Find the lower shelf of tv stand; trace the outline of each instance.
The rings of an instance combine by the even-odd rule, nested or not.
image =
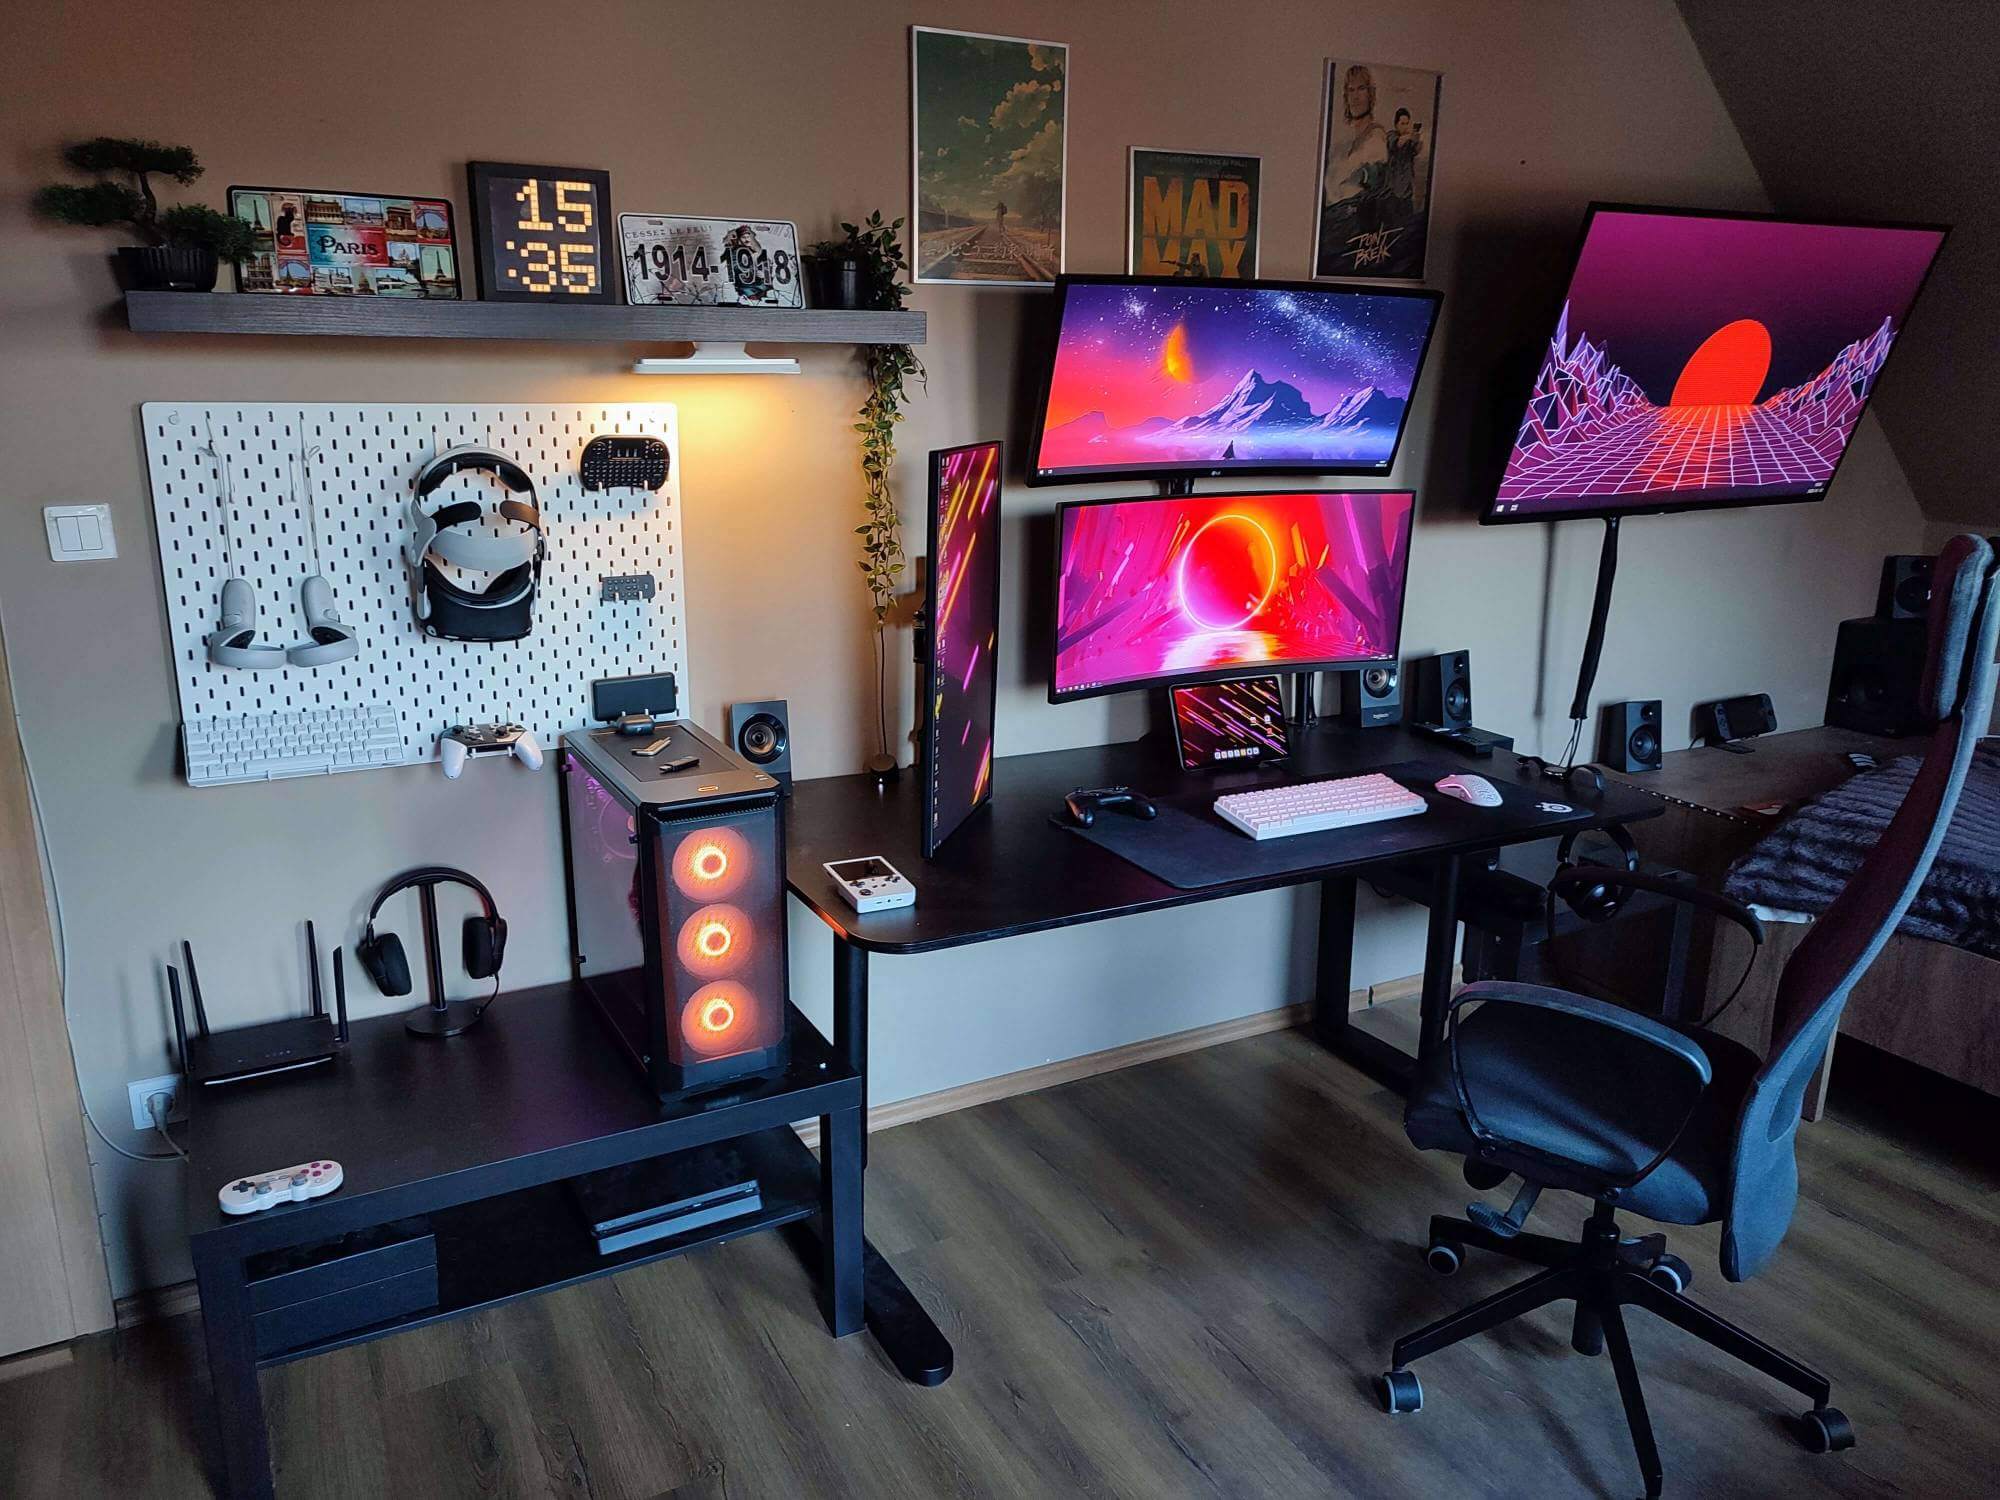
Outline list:
[[[564,1181],[551,1182],[434,1212],[428,1219],[437,1239],[439,1303],[428,1309],[270,1355],[258,1362],[263,1369],[379,1338],[742,1237],[814,1216],[818,1208],[819,1163],[788,1125],[737,1138],[736,1144],[759,1184],[762,1205],[755,1213],[608,1255],[599,1254]]]

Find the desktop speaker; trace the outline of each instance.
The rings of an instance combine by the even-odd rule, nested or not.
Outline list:
[[[786,700],[768,700],[731,704],[727,711],[729,742],[736,752],[752,765],[776,778],[784,792],[789,793],[793,783]]]
[[[1402,716],[1400,667],[1396,662],[1358,668],[1343,674],[1340,722],[1349,728],[1378,727],[1399,723]]]
[[[1825,715],[1828,725],[1891,738],[1923,733],[1929,726],[1918,705],[1919,687],[1927,655],[1927,622],[1921,618],[1893,618],[1850,619],[1839,626]]]
[[[1661,700],[1632,700],[1605,704],[1601,711],[1597,761],[1615,770],[1628,773],[1658,770],[1662,767]]]
[[[1884,619],[1926,618],[1930,601],[1934,558],[1930,556],[1891,555],[1884,558],[1875,616]]]
[[[1415,659],[1415,709],[1418,722],[1453,729],[1470,727],[1472,722],[1472,693],[1468,652],[1463,650]]]

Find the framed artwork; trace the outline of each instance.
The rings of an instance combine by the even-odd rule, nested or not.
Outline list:
[[[233,186],[228,189],[229,213],[253,226],[253,252],[235,269],[238,292],[456,300],[461,296],[452,209],[445,199],[257,186]]]
[[[580,303],[616,303],[622,298],[615,267],[619,254],[611,213],[608,171],[474,161],[468,164],[470,212],[481,299],[494,301]]]
[[[1333,59],[1326,66],[1319,197],[1314,260],[1314,276],[1422,280],[1425,268],[1442,75],[1426,70]]]
[[[912,27],[912,72],[914,271],[918,283],[1050,284],[1064,267],[1067,47],[1063,44],[918,27]]]
[[[1128,272],[1139,275],[1253,280],[1258,270],[1261,157],[1254,155],[1186,152],[1134,147],[1130,153],[1128,184]]]

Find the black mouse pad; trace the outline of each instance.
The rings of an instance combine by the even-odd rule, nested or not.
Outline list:
[[[1100,808],[1094,826],[1069,830],[1178,889],[1191,890],[1292,874],[1341,861],[1395,857],[1400,851],[1436,840],[1442,820],[1483,813],[1433,791],[1435,780],[1465,768],[1428,761],[1413,761],[1380,767],[1380,772],[1427,799],[1428,811],[1371,824],[1257,841],[1220,819],[1211,808],[1216,792],[1157,799],[1158,817],[1146,822]],[[1502,789],[1510,801],[1521,795],[1518,789]]]

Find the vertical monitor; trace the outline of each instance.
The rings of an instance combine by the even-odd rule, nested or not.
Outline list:
[[[1032,441],[1028,479],[1037,484],[1105,479],[1272,474],[1386,474],[1392,469],[1438,312],[1440,293],[1410,288],[1381,289],[1323,284],[1071,275],[1057,283],[1055,346]]]
[[[999,605],[1002,445],[997,441],[932,452],[929,489],[927,617],[929,648],[926,670],[922,851],[927,859],[991,794]]]
[[[1940,227],[1820,223],[1755,216],[1596,205],[1589,212],[1568,288],[1485,521],[1519,522],[1812,500],[1825,494],[1947,231]]]
[[[1158,681],[1211,681],[1260,668],[1316,669],[1397,659],[1414,505],[1412,491],[1242,493],[1071,503],[1059,507],[1051,702],[1136,688]]]

